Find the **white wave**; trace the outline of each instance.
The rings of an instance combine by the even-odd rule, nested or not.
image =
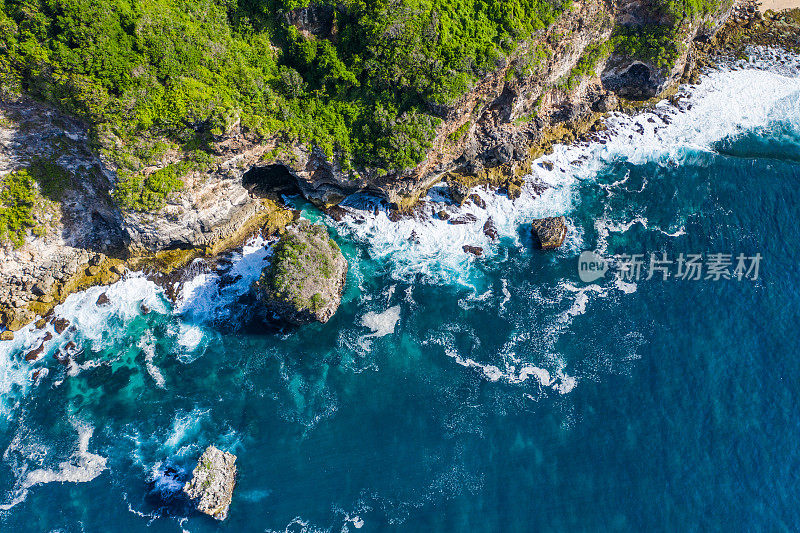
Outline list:
[[[187,324],[210,323],[229,316],[234,311],[233,307],[236,300],[249,291],[251,286],[259,277],[271,253],[270,243],[258,235],[246,243],[241,252],[234,253],[231,258],[232,266],[225,274],[217,272],[203,273],[184,283],[176,301],[176,311]],[[191,350],[195,350],[201,341],[197,337],[203,333],[201,329],[186,329],[181,332],[181,344]]]
[[[664,100],[651,110],[632,116],[616,112],[606,119],[608,130],[592,142],[555,146],[553,152],[536,160],[521,197],[514,201],[480,187],[471,190],[486,202],[485,210],[468,201],[463,208],[444,205],[445,195],[440,187],[432,189],[416,216],[393,221],[388,218],[386,210],[363,196],[352,197],[343,203],[352,213],[337,225],[342,232],[368,244],[372,257],[390,259],[393,264],[393,276],[411,281],[418,274],[433,282],[473,285],[475,273],[470,267],[476,260],[461,249],[465,245],[481,246],[489,259],[497,255],[499,246],[483,234],[483,226],[490,217],[505,245],[519,246],[518,228],[533,218],[570,214],[576,204],[578,185],[585,180],[593,180],[599,171],[610,164],[621,161],[637,164],[653,161],[663,165],[676,165],[691,151],[712,152],[715,142],[778,121],[791,121],[800,132],[800,70],[798,56],[766,49],[752,49],[752,60],[705,73],[700,84],[689,88],[684,87],[676,105]],[[473,224],[454,225],[433,215],[441,209],[447,210],[451,218],[469,213],[477,219]],[[582,228],[574,228],[562,254],[583,249]],[[623,232],[639,222],[647,229],[647,219],[636,217],[606,230]],[[608,191],[625,186],[629,175],[613,183],[599,185]],[[658,230],[670,237],[686,233],[679,224],[677,229]],[[536,183],[547,183],[550,187],[538,197],[533,191]]]
[[[169,312],[169,307],[164,298],[163,292],[157,285],[140,274],[131,274],[122,280],[106,287],[94,287],[82,292],[70,295],[64,302],[54,309],[56,316],[69,320],[71,325],[85,341],[93,342],[98,350],[111,339],[117,339],[125,334],[125,328],[120,326],[120,322],[124,325],[143,314],[143,306],[147,307],[152,313],[165,314]],[[102,306],[95,305],[98,298],[104,292],[108,298],[110,303]]]
[[[382,337],[394,333],[396,325],[400,318],[401,311],[401,307],[398,305],[389,308],[381,313],[369,312],[364,315],[361,320],[362,325],[372,330],[372,333],[365,336],[365,338],[378,337]]]
[[[57,468],[40,468],[29,471],[26,463],[16,473],[17,479],[10,501],[4,504],[0,504],[0,510],[8,510],[25,500],[30,489],[38,485],[56,482],[67,483],[83,483],[92,481],[100,475],[107,469],[107,458],[88,451],[90,440],[93,434],[94,428],[88,425],[72,421],[78,433],[77,444],[76,448],[69,459],[59,463]],[[3,456],[5,460],[9,452],[8,449]],[[28,455],[28,460],[32,460],[36,457]]]
[[[39,330],[33,322],[16,332],[14,340],[0,342],[0,418],[8,419],[16,409],[20,398],[30,391],[33,373],[42,367],[28,363],[23,359],[26,353],[44,343],[45,349],[42,355],[47,355],[54,347],[72,338],[93,345],[97,350],[126,334],[125,325],[142,313],[143,304],[159,314],[169,311],[161,290],[156,285],[139,274],[130,274],[118,282],[107,287],[96,287],[68,296],[64,302],[53,309],[55,318],[68,320],[70,326],[62,334],[57,333],[51,323]],[[79,365],[72,361],[67,372],[73,376],[83,369],[97,365],[92,360]],[[105,292],[110,302],[102,306],[96,306],[97,298]],[[50,335],[50,340],[45,342],[46,335]],[[40,361],[46,360],[41,356]]]

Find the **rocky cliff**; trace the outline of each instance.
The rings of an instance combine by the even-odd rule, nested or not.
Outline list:
[[[40,207],[35,214],[37,221],[18,248],[7,243],[0,254],[0,320],[12,330],[46,312],[70,292],[92,284],[113,282],[125,268],[120,264],[166,251],[185,257],[184,251],[209,254],[235,244],[265,223],[280,227],[292,220],[274,201],[279,193],[298,192],[321,206],[334,205],[350,194],[364,190],[384,198],[398,209],[407,210],[434,184],[443,179],[466,191],[473,184],[485,182],[504,187],[513,197],[530,158],[557,141],[569,141],[592,125],[599,115],[617,108],[619,98],[642,99],[665,93],[695,64],[695,42],[708,43],[732,9],[725,1],[706,14],[689,17],[677,24],[645,0],[610,2],[589,0],[572,4],[547,29],[538,31],[451,105],[430,104],[430,111],[442,119],[427,155],[416,167],[388,173],[368,168],[345,169],[317,146],[297,142],[288,150],[277,150],[280,139],[258,140],[234,118],[210,138],[209,160],[181,175],[182,188],[166,195],[164,205],[148,212],[120,208],[109,193],[118,186],[118,168],[90,145],[87,125],[26,98],[0,101],[0,177],[43,161],[64,171],[40,173],[36,189]],[[287,14],[290,23],[317,39],[337,39],[336,18],[328,11],[316,13],[313,6]],[[166,151],[154,165],[140,170],[144,178],[181,163],[184,154]],[[640,34],[671,51],[668,59],[636,49]],[[671,28],[668,37],[653,33],[653,28]]]

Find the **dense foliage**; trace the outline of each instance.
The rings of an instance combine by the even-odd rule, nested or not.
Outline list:
[[[14,246],[19,246],[23,243],[28,230],[36,226],[33,211],[36,195],[33,178],[27,170],[20,170],[6,175],[0,179],[0,242],[10,241]]]
[[[88,119],[96,127],[95,140],[121,168],[133,174],[171,149],[193,150],[206,148],[210,140],[239,122],[248,134],[261,138],[277,134],[285,144],[303,140],[321,147],[329,156],[338,156],[346,169],[356,165],[389,170],[407,168],[421,160],[438,124],[437,106],[449,104],[514,49],[516,43],[550,24],[568,0],[318,0],[313,6],[316,18],[329,19],[326,30],[315,35],[294,24],[291,10],[308,6],[310,0],[0,0],[0,82],[4,92],[28,92]],[[151,179],[136,175],[119,195],[133,209],[161,205],[160,192],[178,187],[177,174],[171,171]]]

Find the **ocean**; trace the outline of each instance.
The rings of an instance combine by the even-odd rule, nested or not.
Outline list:
[[[709,72],[697,86],[682,87],[675,99],[635,115],[612,114],[594,140],[558,147],[535,163],[522,197],[516,200],[478,188],[486,208],[449,206],[442,186],[430,191],[423,212],[474,213],[477,223],[456,226],[426,215],[392,221],[378,200],[362,195],[344,202],[351,215],[337,223],[298,198],[288,198],[308,220],[327,224],[351,265],[341,307],[328,324],[275,330],[254,319],[248,289],[270,257],[270,243],[256,238],[215,265],[195,264],[173,303],[159,286],[135,272],[114,285],[72,295],[55,312],[73,325],[62,333],[28,327],[0,347],[0,531],[337,531],[555,531],[796,530],[800,525],[800,360],[796,352],[800,293],[800,58],[783,52],[753,48],[751,58]],[[237,455],[238,478],[228,519],[221,523],[193,511],[179,493],[203,449],[212,443]],[[529,224],[536,217],[565,215],[571,230],[561,250],[535,250]],[[585,250],[609,269],[595,280],[581,280],[578,259]],[[23,356],[50,332],[43,359],[31,364]],[[500,236],[494,243],[482,231],[490,216]],[[462,252],[464,244],[484,247],[483,259]],[[96,305],[104,292],[110,303]]]

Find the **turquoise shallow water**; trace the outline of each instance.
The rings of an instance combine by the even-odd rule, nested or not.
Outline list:
[[[580,530],[796,530],[799,524],[800,466],[796,339],[798,334],[798,182],[800,178],[800,82],[796,70],[764,60],[741,70],[714,73],[675,107],[666,104],[639,117],[613,117],[608,136],[594,144],[559,148],[531,178],[553,185],[542,197],[525,196],[516,203],[482,192],[490,203],[473,229],[422,220],[389,221],[382,212],[355,209],[351,220],[335,225],[306,206],[304,216],[329,223],[351,266],[344,303],[329,324],[275,332],[250,320],[246,287],[269,253],[260,241],[246,247],[226,273],[199,271],[173,306],[152,283],[135,276],[108,289],[111,305],[95,306],[101,287],[73,297],[58,310],[76,326],[46,344],[48,355],[33,367],[20,359],[44,334],[30,331],[0,347],[2,531],[547,531]],[[620,284],[610,275],[588,284],[578,278],[577,257],[588,248],[605,254],[758,253],[763,257],[758,280],[644,280]],[[228,520],[221,524],[192,512],[176,492],[205,446],[213,443],[238,455],[239,478]],[[566,214],[573,230],[563,250],[535,252],[525,222],[543,214]],[[491,214],[502,236],[498,244],[482,242],[482,221]],[[77,344],[71,365],[60,365],[51,354],[71,340]],[[465,241],[487,246],[487,259],[474,260],[459,251]],[[37,368],[49,369],[34,387],[29,376]],[[143,299],[153,312],[140,313]]]

